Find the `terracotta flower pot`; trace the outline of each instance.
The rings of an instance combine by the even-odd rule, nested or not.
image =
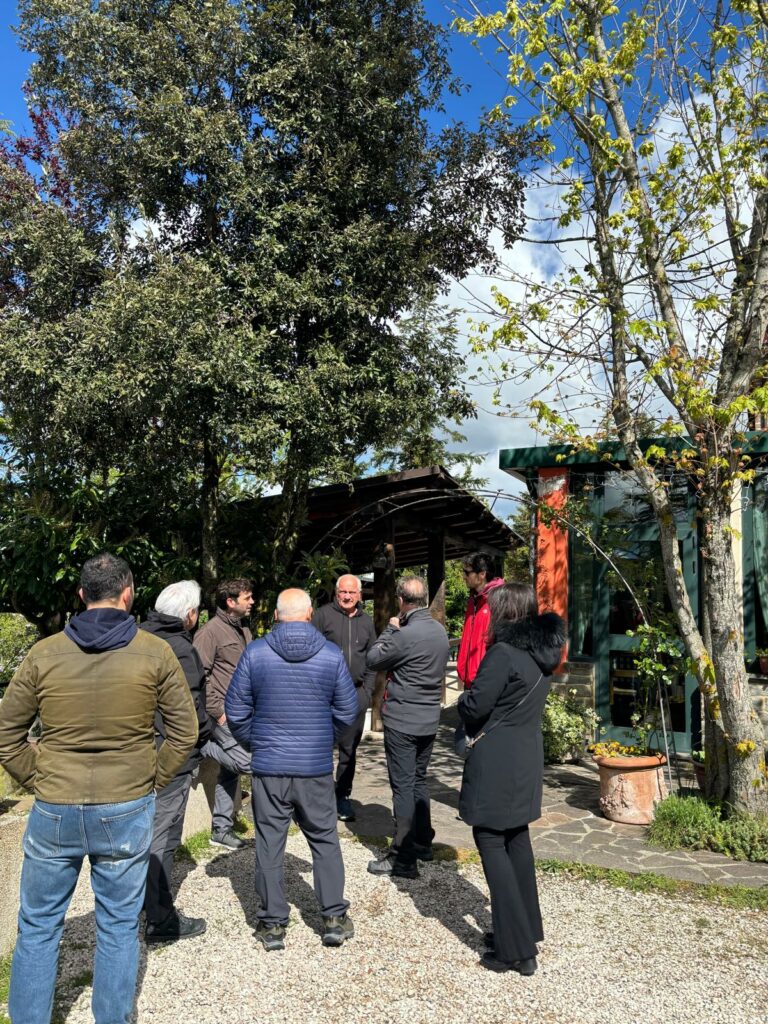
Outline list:
[[[693,766],[696,782],[701,792],[703,793],[705,789],[705,779],[706,771],[705,764],[700,762],[694,761]]]
[[[606,757],[597,756],[593,758],[599,767],[600,783],[600,807],[605,817],[616,822],[645,825],[649,824],[653,819],[655,805],[668,795],[663,769],[666,762],[664,755]]]

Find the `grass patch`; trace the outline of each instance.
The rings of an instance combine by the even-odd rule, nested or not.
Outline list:
[[[710,803],[698,796],[683,797],[671,795],[656,807],[654,819],[648,830],[648,841],[665,849],[687,848],[711,850],[739,860],[758,862],[768,862],[768,819],[758,818],[741,813],[732,813],[725,817],[722,806]]]
[[[649,872],[635,874],[617,869],[603,868],[586,864],[549,859],[537,861],[537,867],[545,873],[560,874],[593,882],[599,882],[630,891],[647,893],[717,905],[734,909],[768,911],[768,887],[754,889],[744,886],[722,886],[683,881]]]
[[[6,1012],[9,994],[12,954],[10,954],[0,959],[0,1024],[11,1024]]]
[[[254,827],[252,822],[248,820],[244,815],[238,815],[233,823],[233,830],[238,836],[246,838],[252,838],[255,833]]]
[[[211,853],[210,832],[206,829],[192,835],[179,846],[175,853],[174,859],[178,861],[184,861],[196,863],[206,859]]]

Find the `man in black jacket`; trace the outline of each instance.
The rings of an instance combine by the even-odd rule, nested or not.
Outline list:
[[[340,647],[356,687],[360,707],[357,719],[338,733],[338,760],[336,780],[337,817],[343,821],[355,821],[355,814],[350,800],[356,767],[356,754],[363,732],[366,712],[371,703],[375,681],[375,673],[366,666],[366,655],[376,638],[373,620],[362,610],[360,581],[355,575],[343,575],[336,582],[334,601],[316,610],[312,618],[312,623],[324,637]]]
[[[197,623],[202,589],[195,581],[187,580],[171,584],[162,591],[156,601],[155,608],[140,628],[166,641],[171,647],[183,670],[194,701],[199,723],[198,741],[187,760],[172,781],[157,793],[144,907],[146,915],[145,940],[149,943],[170,941],[202,934],[206,929],[205,919],[187,917],[175,910],[171,886],[174,855],[181,841],[185,811],[193,778],[201,760],[200,748],[210,734],[210,722],[206,709],[203,665],[192,643],[192,631]],[[166,733],[161,715],[156,715],[155,726],[157,745],[161,743]]]
[[[410,878],[418,877],[417,859],[428,860],[432,857],[431,846],[434,832],[431,826],[430,803],[426,774],[439,721],[443,681],[449,656],[449,641],[444,627],[433,618],[427,607],[427,584],[421,577],[405,576],[396,583],[401,615],[392,619],[366,655],[368,668],[388,670],[388,679],[382,711],[385,751],[393,798],[395,835],[387,856],[368,864],[368,872]]]

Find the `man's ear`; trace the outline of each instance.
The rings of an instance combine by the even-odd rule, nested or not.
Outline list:
[[[278,622],[278,615],[277,610],[276,608],[273,614],[273,620],[274,622]]]
[[[82,588],[79,588],[77,592],[79,597],[81,601],[82,601],[84,605],[85,603],[84,593]]]

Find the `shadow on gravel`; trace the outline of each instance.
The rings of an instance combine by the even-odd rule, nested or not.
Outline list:
[[[257,914],[260,904],[255,888],[254,850],[252,845],[239,851],[218,856],[206,864],[206,874],[213,878],[227,878],[230,882],[233,892],[241,905],[248,927],[255,931],[258,920]],[[312,870],[312,862],[286,852],[284,860],[284,875],[285,893],[288,903],[297,910],[304,924],[319,935],[321,931],[322,917],[313,886],[305,880],[304,875]]]
[[[51,1024],[64,1024],[85,987],[92,985],[95,948],[95,914],[92,912],[68,919],[65,923],[60,950],[58,973]],[[138,1019],[135,1006],[140,994],[147,967],[147,948],[140,938],[139,953],[139,962],[134,1007],[131,1016],[132,1023]],[[139,936],[142,934],[143,920],[141,918]]]
[[[402,892],[411,898],[417,910],[422,917],[435,919],[473,951],[482,949],[482,933],[491,929],[491,919],[488,897],[474,885],[461,875],[456,864],[441,863],[437,864],[419,865],[421,877],[414,880],[395,878],[390,881]]]

